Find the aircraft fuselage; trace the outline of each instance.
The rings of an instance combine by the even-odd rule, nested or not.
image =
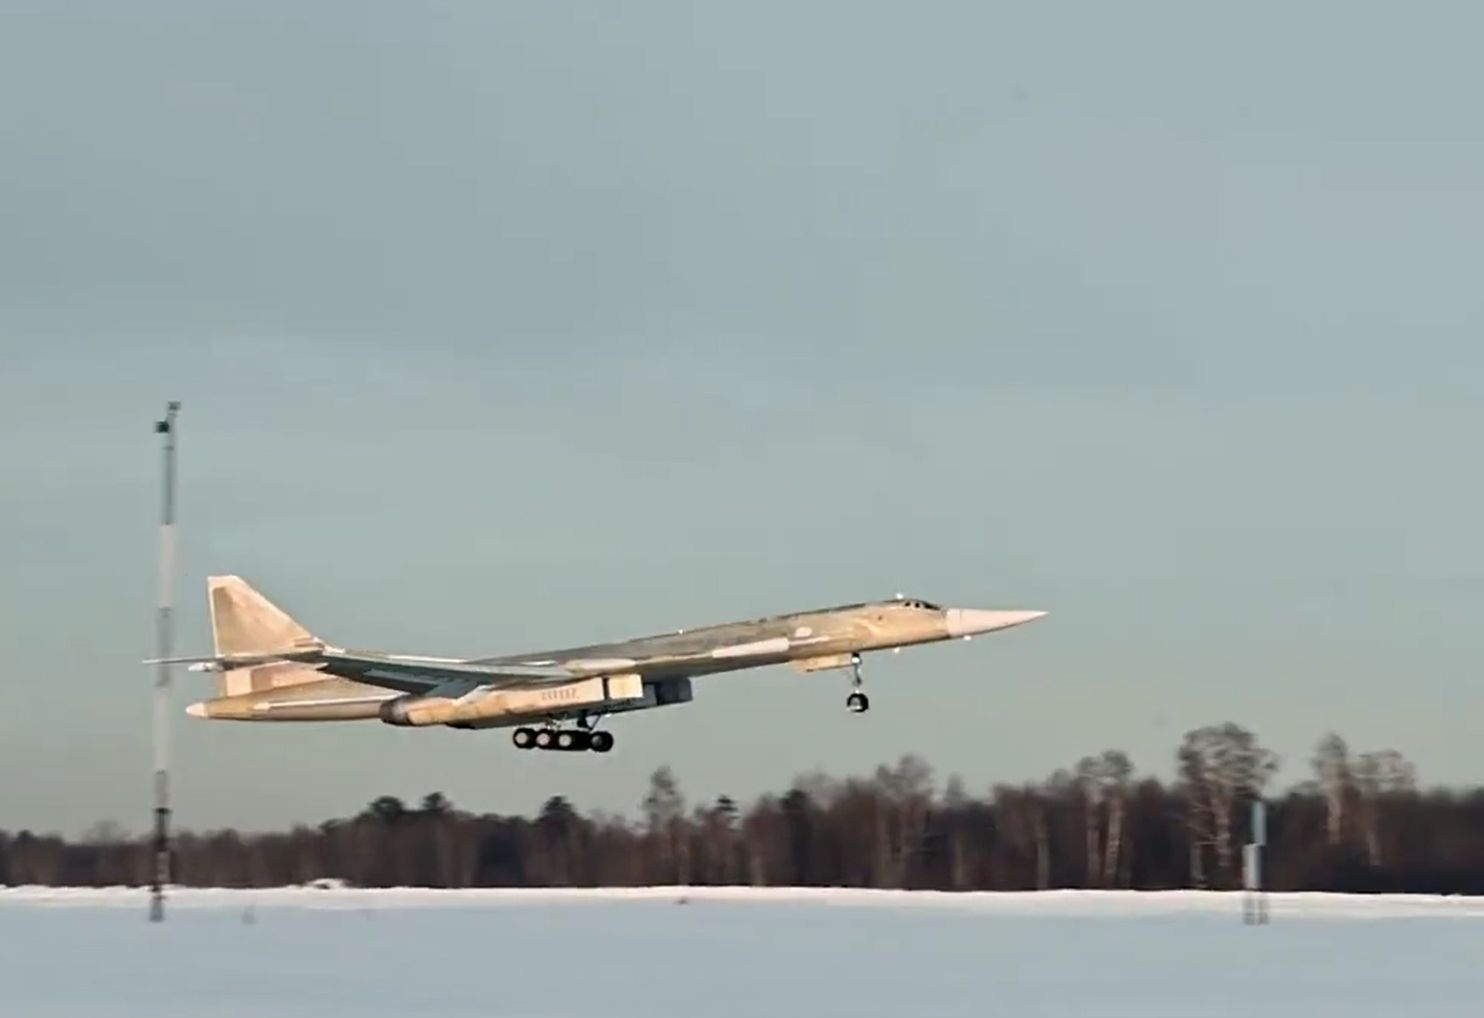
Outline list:
[[[392,668],[408,658],[353,651],[353,660],[328,656],[311,668],[288,661],[254,669],[249,689],[234,690],[230,671],[223,696],[191,706],[191,714],[230,720],[316,721],[381,719],[394,724],[499,727],[540,719],[555,720],[589,714],[617,713],[690,700],[690,678],[790,662],[803,671],[855,667],[862,653],[961,638],[1018,625],[1042,616],[1041,612],[944,609],[920,600],[899,599],[800,612],[566,649],[457,661],[458,666],[519,669],[562,668],[571,680],[504,684],[442,695],[421,685],[400,688]]]

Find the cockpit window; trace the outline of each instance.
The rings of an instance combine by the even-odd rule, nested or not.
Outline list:
[[[940,610],[937,606],[925,601],[917,600],[906,600],[901,603],[906,607],[925,610],[931,610],[935,611]]]

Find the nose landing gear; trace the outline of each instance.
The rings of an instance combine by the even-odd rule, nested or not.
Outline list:
[[[870,706],[869,698],[862,690],[863,681],[861,674],[861,658],[858,653],[852,655],[851,664],[853,680],[853,686],[852,691],[847,698],[846,705],[849,711],[857,714],[866,712]]]

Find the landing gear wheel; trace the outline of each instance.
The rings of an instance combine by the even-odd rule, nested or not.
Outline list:
[[[555,736],[555,749],[563,751],[579,751],[587,748],[589,741],[589,734],[582,731],[569,729],[558,731]]]
[[[516,748],[524,750],[532,748],[535,738],[536,733],[531,729],[526,727],[518,727],[512,734],[512,741]]]
[[[613,747],[615,742],[614,737],[610,732],[604,731],[600,731],[591,733],[589,747],[593,752],[600,753],[608,753]]]
[[[536,749],[547,750],[552,748],[557,734],[552,729],[540,729],[535,732],[533,739],[533,743]]]

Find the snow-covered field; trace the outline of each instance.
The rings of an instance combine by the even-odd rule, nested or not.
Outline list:
[[[180,890],[172,892],[166,924],[148,924],[141,890],[0,889],[0,1015],[181,1018],[200,1016],[785,1015],[1114,1015],[1143,1016],[1484,1015],[1484,899],[1273,895],[1268,927],[1243,926],[1236,894],[1148,893],[943,894],[840,890],[678,889],[514,891]]]

